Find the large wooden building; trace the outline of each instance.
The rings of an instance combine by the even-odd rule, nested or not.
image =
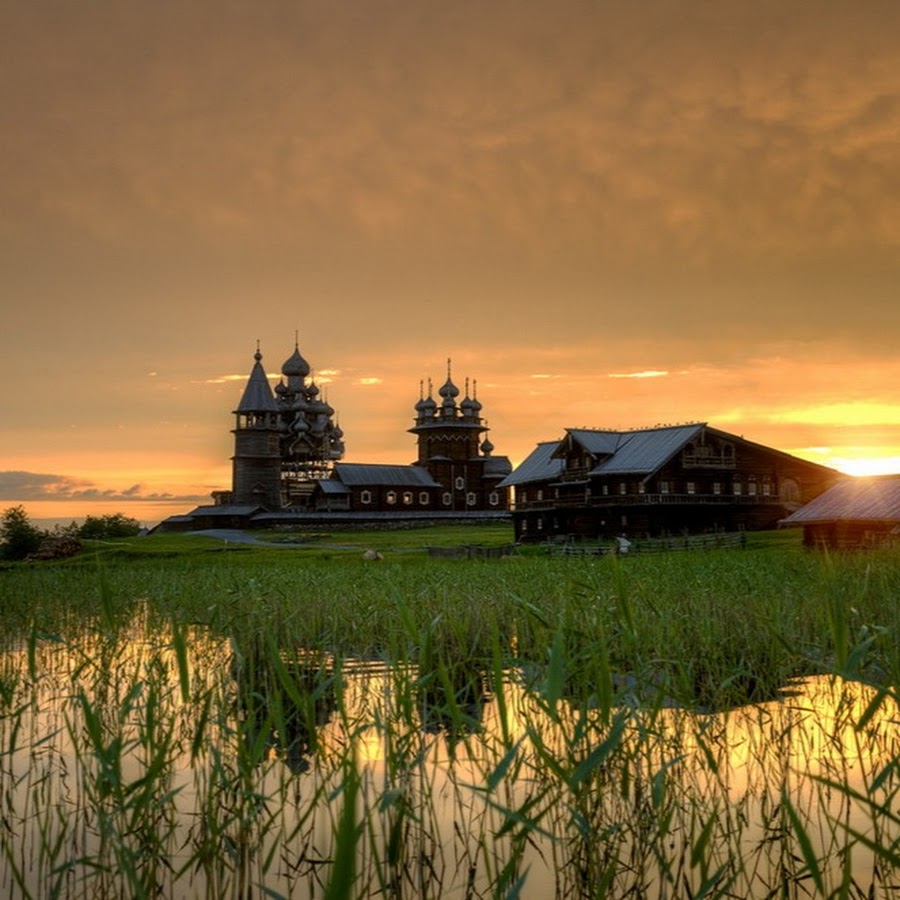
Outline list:
[[[774,528],[784,517],[847,476],[828,468],[700,423],[627,431],[567,429],[563,439],[541,443],[499,486],[514,489],[513,521],[517,540],[544,540],[562,536],[597,538],[621,535],[644,536]]]
[[[498,486],[513,468],[506,456],[495,456],[474,384],[471,396],[467,379],[464,397],[452,379],[449,359],[446,380],[435,396],[429,380],[427,395],[421,382],[412,427],[408,429],[417,439],[417,460],[404,466],[342,462],[345,451],[344,434],[311,374],[311,368],[297,346],[281,368],[281,378],[272,389],[258,347],[246,386],[234,414],[234,450],[231,489],[213,492],[214,504],[165,520],[164,527],[190,528],[264,526],[319,521],[352,522],[395,520],[464,520],[492,518],[509,520],[508,491]]]

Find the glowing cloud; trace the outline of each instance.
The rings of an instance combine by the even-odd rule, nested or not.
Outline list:
[[[823,404],[801,409],[789,409],[774,413],[770,417],[771,421],[796,424],[831,425],[837,426],[856,425],[900,425],[900,405],[886,403],[861,401],[857,402]]]
[[[645,370],[629,373],[608,373],[608,377],[620,379],[629,378],[635,378],[639,379],[664,377],[669,375],[668,370]]]

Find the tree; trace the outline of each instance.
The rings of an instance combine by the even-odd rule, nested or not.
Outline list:
[[[32,524],[22,506],[15,506],[5,510],[0,518],[0,557],[9,560],[21,560],[38,550],[45,536],[44,532]]]
[[[78,530],[78,536],[84,539],[103,539],[134,536],[140,532],[141,527],[140,522],[121,513],[98,516],[87,516],[83,524]]]

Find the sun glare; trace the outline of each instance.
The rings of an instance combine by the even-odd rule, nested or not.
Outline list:
[[[893,474],[900,474],[900,456],[878,458],[868,458],[864,457],[843,459],[837,457],[833,458],[829,464],[843,472],[858,476],[867,476]]]

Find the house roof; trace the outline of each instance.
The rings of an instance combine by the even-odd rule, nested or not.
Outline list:
[[[602,461],[591,471],[591,475],[630,474],[650,474],[656,471],[699,434],[705,426],[701,424],[665,427],[620,433],[618,442],[610,457]]]
[[[395,486],[428,488],[440,486],[424,467],[413,465],[404,465],[336,463],[334,467],[335,476],[346,486]]]
[[[900,476],[883,478],[854,478],[838,483],[784,519],[782,525],[801,525],[850,520],[859,521],[900,522]]]
[[[622,432],[614,431],[587,429],[579,429],[567,428],[566,432],[568,436],[579,444],[590,453],[597,456],[602,455],[610,455],[615,453],[623,436]],[[557,446],[561,449],[562,441]]]
[[[559,441],[540,443],[511,475],[500,482],[499,487],[505,487],[557,478],[563,473],[563,451],[565,442],[574,441],[595,457],[603,457],[591,471],[591,475],[635,474],[646,475],[657,470],[699,434],[705,424],[680,425],[626,432],[588,429],[566,429],[566,437]]]
[[[541,442],[536,447],[515,470],[498,483],[497,488],[503,488],[534,481],[542,481],[558,477],[562,473],[563,461],[557,458],[553,458],[553,453],[559,445],[559,441]]]
[[[742,437],[712,428],[705,423],[694,423],[683,425],[665,426],[629,431],[618,431],[595,429],[566,429],[566,436],[560,441],[541,443],[514,472],[500,483],[501,487],[552,480],[563,474],[565,457],[570,443],[576,443],[595,459],[596,464],[585,476],[635,475],[646,478],[656,472],[703,433],[752,448],[757,448],[814,469],[828,471],[827,467],[791,456],[786,453],[746,440]]]

